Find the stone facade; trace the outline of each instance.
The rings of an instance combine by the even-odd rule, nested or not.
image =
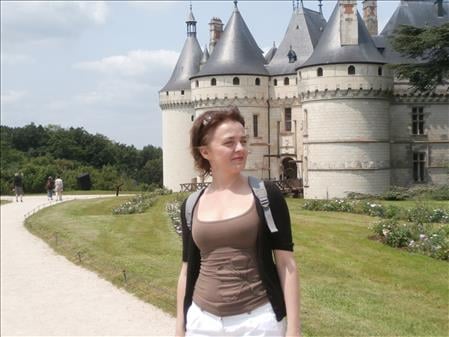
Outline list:
[[[438,87],[432,95],[421,96],[411,93],[408,83],[395,78],[388,64],[358,61],[354,62],[340,62],[299,67],[295,73],[280,75],[217,74],[191,77],[189,89],[160,92],[160,100],[163,116],[164,184],[174,191],[180,190],[180,184],[201,179],[194,170],[188,146],[189,138],[188,132],[195,117],[208,110],[234,105],[238,107],[245,119],[247,133],[249,137],[249,154],[245,173],[265,179],[299,178],[303,181],[305,198],[323,198],[344,197],[349,192],[381,194],[393,185],[410,186],[417,183],[448,184],[449,156],[449,102],[448,85]],[[341,0],[340,18],[346,26],[340,32],[340,39],[347,45],[358,45],[360,29],[353,0]],[[376,3],[372,0],[365,2],[365,17],[369,19],[372,33],[377,30]]]

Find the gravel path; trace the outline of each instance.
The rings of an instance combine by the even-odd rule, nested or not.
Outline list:
[[[39,206],[47,206],[51,205],[45,196],[25,196],[23,203],[11,202],[1,207],[1,336],[23,335],[28,336],[42,335],[61,336],[74,335],[81,336],[94,335],[109,336],[113,335],[128,336],[132,335],[163,336],[173,335],[175,324],[174,318],[155,307],[144,302],[132,295],[100,278],[94,273],[71,263],[65,258],[57,254],[41,240],[28,232],[23,225],[24,217],[27,213]],[[97,197],[95,196],[76,196],[77,199]],[[65,201],[74,198],[66,196]]]

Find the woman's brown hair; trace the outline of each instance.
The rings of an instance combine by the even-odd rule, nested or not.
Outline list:
[[[245,122],[238,108],[234,106],[230,106],[230,107],[218,110],[210,110],[205,112],[196,118],[190,131],[190,145],[192,156],[193,156],[196,168],[200,171],[202,175],[210,174],[211,168],[209,161],[202,156],[200,152],[200,147],[208,144],[211,136],[217,127],[225,121],[235,121],[240,123],[245,127]]]

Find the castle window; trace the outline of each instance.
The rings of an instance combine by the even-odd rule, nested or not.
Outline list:
[[[260,86],[260,78],[256,78],[255,80],[255,84],[256,86]]]
[[[253,135],[254,137],[258,137],[258,115],[253,115]]]
[[[239,85],[240,83],[240,81],[238,77],[234,77],[233,80],[233,85]]]
[[[378,67],[378,75],[381,76],[382,76],[383,72],[383,71],[382,67]]]
[[[425,182],[425,178],[426,160],[426,153],[424,152],[414,152],[413,155],[413,176],[414,182]]]
[[[193,123],[194,119],[194,115],[191,115],[191,120]]]
[[[274,79],[273,82],[274,86],[277,86],[277,79]]]
[[[211,81],[211,86],[216,86],[217,80],[216,82],[216,78],[212,78]]]
[[[423,135],[424,133],[424,114],[423,107],[413,107],[412,110],[412,134],[415,135]]]
[[[302,73],[300,72],[298,72],[298,76],[301,81],[302,78]]]
[[[292,112],[291,108],[285,108],[284,112],[285,130],[287,132],[291,132],[292,128]]]
[[[289,85],[289,79],[290,78],[286,77],[284,79],[284,85]]]
[[[184,90],[181,90],[181,95],[184,95]]]
[[[167,92],[166,90],[166,96],[170,95],[169,94],[168,90]]]
[[[197,79],[195,82],[195,87],[198,88],[199,86],[199,82]]]
[[[318,77],[322,77],[323,75],[323,70],[320,66],[317,70],[317,75]]]
[[[348,67],[348,75],[355,75],[355,67],[351,65],[351,66]]]

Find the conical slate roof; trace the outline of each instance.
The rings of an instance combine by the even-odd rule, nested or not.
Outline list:
[[[228,22],[222,35],[213,50],[208,61],[193,78],[205,76],[234,74],[239,75],[243,74],[254,75],[268,75],[265,65],[265,60],[261,51],[249,30],[240,13],[236,7]]]
[[[340,4],[337,3],[322,35],[312,55],[306,62],[299,66],[300,68],[317,65],[330,64],[353,63],[373,63],[384,64],[387,62],[376,47],[367,29],[363,20],[357,10],[358,41],[358,45],[341,45],[340,32]]]
[[[449,2],[442,2],[443,16],[438,17],[438,4],[436,4],[434,0],[428,0],[426,1],[401,1],[400,5],[398,6],[390,19],[385,26],[380,35],[384,38],[385,49],[384,54],[385,57],[389,63],[394,63],[409,62],[411,61],[401,56],[398,52],[394,51],[388,39],[400,25],[412,25],[416,27],[433,26],[439,26],[445,23],[449,22]]]
[[[210,56],[207,46],[206,44],[203,51],[203,55],[202,58],[200,62],[201,65],[205,64],[208,60]]]
[[[300,6],[297,10],[294,11],[291,18],[283,39],[278,48],[276,53],[267,66],[270,75],[294,74],[296,68],[307,60],[311,55],[320,38],[326,24],[326,21],[321,13]],[[287,55],[291,48],[296,54],[297,58],[296,62],[290,63]]]
[[[203,54],[200,46],[195,35],[191,35],[187,37],[177,63],[169,81],[160,91],[168,91],[177,90],[190,89],[190,77],[198,72],[200,67],[200,62]]]
[[[277,51],[277,46],[276,48],[274,41],[273,44],[272,48],[265,54],[264,59],[265,57],[265,62],[268,63],[272,60]]]

